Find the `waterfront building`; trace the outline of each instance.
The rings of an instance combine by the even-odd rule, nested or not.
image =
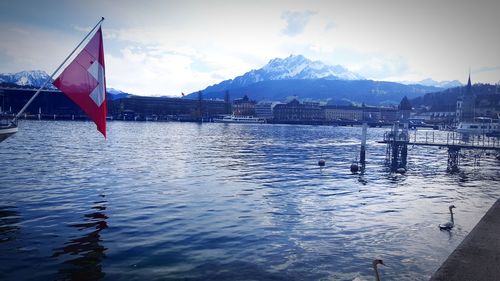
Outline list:
[[[301,103],[296,99],[286,104],[275,102],[264,102],[256,103],[246,96],[234,102],[234,112],[240,116],[255,116],[269,120],[273,119],[277,122],[303,123],[314,123],[342,121],[361,121],[364,115],[368,121],[375,121],[392,122],[399,119],[398,108],[382,107],[363,107],[331,105],[323,106],[316,102],[307,102]],[[205,119],[228,113],[228,96],[224,100],[215,100],[135,96],[131,95],[118,98],[109,94],[107,100],[108,110],[108,117],[120,120],[178,120],[195,121],[201,117]],[[27,118],[37,118],[40,111],[42,119],[53,119],[54,113],[60,119],[87,119],[84,113],[70,100],[58,90],[43,90],[39,97],[29,106],[26,112]],[[7,111],[18,112],[36,91],[35,88],[1,84],[0,89],[0,106],[3,112]],[[482,115],[487,116],[498,114],[500,105],[499,99],[500,95],[496,95],[497,99],[489,97],[484,99],[477,98],[476,112],[479,108]]]
[[[38,113],[42,118],[50,116],[52,120],[55,114],[58,119],[78,119],[87,118],[81,109],[72,102],[68,97],[58,90],[50,89],[46,89],[41,91],[39,95],[28,107],[23,115],[23,118],[38,118]],[[14,114],[20,111],[21,109],[35,93],[37,89],[26,86],[20,86],[13,84],[2,84],[0,87],[0,105],[5,113],[6,110],[10,114]]]
[[[262,118],[268,120],[272,120],[273,118],[273,109],[276,104],[278,104],[277,102],[263,101],[259,102],[255,105],[255,116],[259,118]]]
[[[360,121],[364,119],[371,122],[377,121],[388,122],[393,122],[399,119],[398,109],[391,107],[374,107],[366,106],[362,107],[352,106],[329,105],[321,107],[324,109],[325,121],[329,122],[342,121]]]
[[[433,124],[447,124],[451,125],[455,119],[457,117],[455,116],[456,112],[454,111],[429,111],[425,112],[422,112],[411,117],[414,119],[419,119],[426,123]]]
[[[383,107],[379,109],[380,111],[380,119],[378,120],[385,122],[393,122],[398,120],[399,118],[399,113],[397,108],[391,108]]]
[[[209,117],[226,113],[226,104],[220,100],[201,100],[202,107],[199,100],[190,99],[159,97],[131,96],[117,99],[113,99],[109,94],[107,100],[108,112],[108,116],[122,120],[170,119],[172,117],[182,116],[188,120],[195,118],[198,110],[201,108],[203,117]],[[55,114],[57,119],[87,119],[82,110],[77,106],[65,95],[58,90],[42,90],[40,94],[25,111],[26,118],[38,118],[39,112],[42,119],[47,118],[53,119]],[[0,101],[2,108],[10,108],[10,111],[15,113],[19,111],[35,93],[37,89],[29,87],[10,85],[0,85]]]
[[[155,116],[161,119],[168,119],[173,118],[177,120],[179,116],[183,116],[185,119],[194,118],[215,116],[226,113],[226,104],[220,100],[207,100],[174,98],[162,97],[128,96],[129,97],[108,101],[108,115],[115,116],[121,116],[125,112],[130,115],[133,111],[136,118],[140,120]]]
[[[233,108],[233,115],[238,116],[255,116],[256,101],[252,100],[249,99],[247,95],[246,94],[243,98],[237,99],[236,98],[233,102],[232,110]]]
[[[332,105],[322,106],[324,113],[325,121],[332,122],[344,120],[349,121],[355,121],[362,120],[363,116],[363,108],[359,107],[350,106]]]
[[[363,103],[362,107],[362,111],[363,115],[361,120],[363,120],[371,122],[380,120],[381,116],[381,113],[380,108],[376,107],[373,107],[365,106]]]
[[[317,105],[309,104],[311,103],[301,104],[298,100],[294,99],[288,103],[284,104],[278,104],[274,106],[273,115],[276,122],[292,123],[299,122],[317,122],[324,121],[324,113],[322,109]]]

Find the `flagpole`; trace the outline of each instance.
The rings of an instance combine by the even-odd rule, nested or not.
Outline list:
[[[47,78],[40,88],[37,91],[29,100],[24,106],[16,115],[12,121],[12,123],[15,123],[18,118],[22,115],[27,108],[39,94],[44,87],[45,87],[48,82],[52,80],[54,76],[63,66],[68,60],[82,44],[104,20],[103,16],[99,21],[90,31],[73,50],[59,66],[52,74],[49,78]]]

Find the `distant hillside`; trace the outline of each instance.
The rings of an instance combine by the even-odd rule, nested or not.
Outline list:
[[[456,80],[448,81],[436,81],[430,78],[428,78],[423,80],[415,82],[416,81],[404,81],[400,82],[400,83],[408,85],[412,84],[416,84],[426,86],[432,86],[440,88],[445,89],[463,86],[463,85],[460,81]]]
[[[383,82],[368,80],[356,80],[352,81],[342,80],[314,79],[307,80],[284,80],[264,81],[255,83],[239,88],[228,90],[232,100],[247,95],[252,99],[259,101],[262,100],[270,100],[281,101],[286,99],[291,96],[296,96],[301,99],[308,99],[330,101],[330,103],[343,103],[347,102],[358,103],[365,103],[374,105],[383,104],[398,104],[405,95],[409,98],[414,98],[428,93],[437,91],[439,88],[416,85],[407,85],[391,82]],[[219,91],[211,91],[203,92],[204,99],[223,99],[225,90]]]
[[[466,86],[458,87],[452,88],[442,91],[435,92],[426,94],[421,97],[413,98],[410,102],[414,108],[422,108],[424,107],[429,108],[430,111],[456,111],[456,106],[457,100],[466,90]],[[492,94],[496,93],[496,86],[488,84],[476,84],[472,86],[472,91],[477,95],[483,95]]]
[[[451,88],[463,86],[463,85],[460,81],[456,80],[448,81],[436,81],[432,79],[428,78],[429,79],[422,80],[413,84],[417,84],[427,86],[433,86],[446,89]]]

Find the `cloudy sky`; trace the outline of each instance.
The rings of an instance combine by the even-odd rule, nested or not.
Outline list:
[[[51,74],[84,35],[103,15],[106,19],[103,24],[107,82],[107,86],[140,95],[161,95],[178,96],[181,92],[190,93],[265,65],[270,59],[298,54],[330,64],[339,64],[370,79],[392,81],[432,79],[465,81],[471,68],[473,82],[496,83],[500,81],[500,0],[462,1],[377,1],[373,0],[359,1],[288,1],[284,0],[220,1],[203,0],[195,1],[143,1],[87,0],[83,1],[31,0],[1,0],[0,8],[0,74],[39,69]]]

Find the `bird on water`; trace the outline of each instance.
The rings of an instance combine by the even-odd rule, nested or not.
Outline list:
[[[374,259],[373,262],[372,262],[375,274],[376,281],[380,281],[380,278],[377,265],[379,264],[384,265],[385,265],[381,259]]]
[[[375,275],[375,279],[376,281],[380,281],[381,280],[379,275],[378,268],[378,264],[385,265],[381,259],[374,259],[372,263]],[[353,281],[363,281],[365,280],[358,278],[360,277],[356,277]]]
[[[452,209],[457,207],[453,206],[455,205],[450,205],[449,208],[450,213],[451,217],[451,221],[439,225],[440,230],[451,230],[454,226],[454,218]]]

